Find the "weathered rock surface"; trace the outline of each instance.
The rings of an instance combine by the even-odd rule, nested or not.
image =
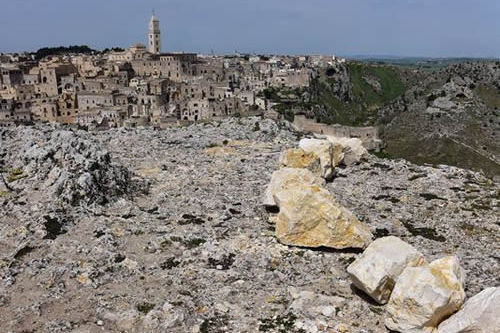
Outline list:
[[[328,328],[332,329],[336,326],[340,309],[346,306],[346,299],[338,296],[328,296],[305,290],[299,290],[296,288],[289,288],[290,294],[293,300],[289,307],[289,310],[294,313],[300,314],[305,318],[295,323],[295,327],[302,329],[307,332],[318,332],[318,327],[322,327],[324,331]]]
[[[465,296],[463,286],[465,275],[456,257],[445,257],[434,261],[427,266],[406,268],[397,280],[387,306],[387,316],[385,323],[389,329],[400,332],[418,332],[431,331],[437,327],[441,321],[462,307]]]
[[[306,138],[299,141],[299,147],[307,153],[315,153],[319,157],[321,166],[321,176],[326,179],[330,179],[333,175],[335,167],[341,162],[344,156],[343,151],[344,147],[339,144],[333,144],[327,140],[314,139],[310,139]]]
[[[351,248],[364,248],[371,242],[372,236],[369,227],[359,221],[350,211],[339,205],[328,191],[318,185],[296,181],[289,181],[282,184],[279,189],[273,191],[273,197],[280,210],[276,220],[276,236],[282,244],[310,247],[319,247],[324,246],[338,249]]]
[[[287,128],[274,122],[257,118],[242,118],[159,131],[145,128],[112,130],[93,133],[74,131],[75,138],[89,141],[100,151],[110,153],[111,164],[132,172],[127,194],[111,196],[106,204],[81,200],[74,206],[36,189],[47,189],[36,172],[9,183],[14,189],[0,198],[0,332],[123,332],[122,327],[132,327],[128,332],[178,333],[193,332],[328,332],[375,333],[388,331],[384,326],[384,307],[368,302],[353,289],[346,268],[357,256],[349,251],[333,251],[285,246],[275,238],[275,225],[268,223],[269,214],[262,206],[262,194],[276,169],[281,151],[298,145],[299,137]],[[371,156],[364,162],[336,169],[336,176],[326,187],[336,200],[369,226],[374,236],[396,235],[422,252],[430,261],[456,251],[467,274],[467,292],[468,298],[489,286],[500,286],[498,251],[498,185],[478,173],[446,166],[417,166],[402,160],[388,160]],[[23,147],[34,142],[44,143],[63,128],[44,125],[0,130],[0,164],[6,179],[14,168],[24,168]],[[233,148],[226,154],[206,155],[205,150],[213,146]],[[312,318],[318,311],[304,292],[313,292],[322,314]],[[149,192],[133,191],[136,182],[150,184]],[[335,315],[327,316],[332,309],[326,304],[335,299]],[[294,287],[301,296],[295,298],[288,287]],[[79,173],[79,168],[70,171],[72,180]],[[54,237],[47,238],[46,224]],[[35,130],[41,134],[21,136]]]
[[[19,191],[30,191],[35,189],[41,197],[53,203],[77,205],[82,201],[87,204],[97,203],[102,204],[119,195],[124,194],[132,190],[131,174],[126,168],[112,163],[109,152],[102,150],[94,139],[71,130],[64,130],[50,131],[26,127],[15,132],[16,139],[8,141],[1,148],[3,157],[0,163],[0,168],[10,186]]]
[[[484,290],[466,301],[462,309],[440,324],[437,333],[500,333],[500,288],[491,287]]]
[[[290,184],[309,184],[321,186],[324,185],[324,180],[316,176],[310,171],[306,169],[296,168],[283,168],[276,171],[272,174],[271,180],[264,193],[263,202],[264,205],[270,207],[276,206],[277,204],[274,197],[276,193],[286,187]]]
[[[424,265],[425,260],[422,254],[409,244],[394,236],[390,236],[377,239],[368,246],[361,256],[354,261],[347,269],[354,285],[366,293],[377,302],[384,305],[388,300],[397,279],[406,267],[412,267]]]
[[[339,144],[344,147],[343,151],[343,155],[342,164],[348,166],[359,162],[368,158],[369,154],[367,150],[363,145],[362,141],[357,138],[336,137],[330,136],[326,136],[327,140],[333,143],[334,145]]]
[[[314,174],[320,177],[322,176],[321,164],[320,159],[314,152],[310,153],[306,153],[303,149],[299,148],[292,148],[284,151],[280,157],[280,164],[282,167],[295,168],[304,168],[310,170]]]

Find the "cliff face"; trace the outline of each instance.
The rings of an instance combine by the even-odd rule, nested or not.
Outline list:
[[[357,257],[354,252],[290,247],[278,243],[267,211],[261,205],[261,197],[284,149],[297,146],[300,135],[269,120],[249,119],[226,119],[219,123],[195,125],[166,131],[122,129],[91,133],[46,126],[22,127],[0,131],[0,165],[4,182],[0,182],[0,324],[4,331],[71,332],[145,332],[313,332],[318,329],[384,332],[382,307],[366,301],[364,296],[353,288],[345,268]],[[477,173],[447,166],[421,167],[402,160],[388,160],[371,156],[362,163],[336,169],[336,175],[326,188],[336,200],[367,225],[376,237],[395,235],[414,246],[430,260],[451,254],[458,255],[467,275],[466,294],[470,296],[489,286],[499,285],[499,262],[495,253],[499,229],[497,221],[500,186]]]
[[[324,70],[314,79],[311,88],[313,115],[320,122],[360,126],[379,125],[386,145],[385,153],[395,158],[402,157],[418,164],[448,164],[483,172],[490,176],[500,175],[500,150],[498,134],[500,130],[500,63],[470,63],[456,64],[437,70],[414,70],[385,66],[355,63],[337,64],[335,70]]]

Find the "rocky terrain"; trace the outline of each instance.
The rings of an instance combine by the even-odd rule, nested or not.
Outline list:
[[[385,144],[384,155],[396,158],[403,158],[417,164],[446,164],[483,172],[492,177],[500,175],[500,149],[498,133],[500,132],[500,62],[463,62],[432,70],[416,66],[412,68],[354,62],[334,64],[326,68],[318,69],[309,87],[303,91],[293,92],[295,99],[290,99],[289,91],[276,92],[269,97],[275,102],[281,103],[277,109],[289,119],[294,118],[289,112],[303,113],[319,122],[355,126],[377,126],[380,130],[380,135]]]
[[[407,85],[408,88],[403,96],[387,106],[381,109],[380,113],[385,120],[382,137],[386,143],[386,152],[391,155],[405,158],[415,163],[449,164],[484,172],[490,176],[500,176],[500,148],[498,135],[500,128],[500,62],[481,64],[457,64],[435,72],[414,74]]]
[[[353,285],[346,269],[362,251],[350,249],[309,248],[284,245],[275,236],[275,225],[268,220],[277,212],[262,206],[262,197],[285,149],[296,147],[303,135],[270,120],[234,119],[161,131],[149,129],[121,129],[93,133],[43,125],[2,130],[0,136],[0,325],[5,332],[386,332],[385,307],[375,302]],[[487,288],[500,285],[500,268],[498,204],[500,188],[497,183],[478,173],[448,166],[418,166],[399,159],[382,159],[371,155],[361,162],[335,168],[332,178],[324,186],[331,196],[367,226],[376,239],[393,234],[411,245],[430,261],[456,254],[465,273],[465,293],[468,298]]]

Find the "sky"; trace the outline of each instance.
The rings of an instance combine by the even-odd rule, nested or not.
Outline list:
[[[0,0],[0,52],[33,51],[46,46],[88,45],[97,49],[116,46],[125,48],[137,42],[146,44],[148,23],[153,9],[160,20],[162,35],[162,52],[176,51],[225,54],[235,53],[302,54],[372,55],[443,57],[500,57],[500,0]]]

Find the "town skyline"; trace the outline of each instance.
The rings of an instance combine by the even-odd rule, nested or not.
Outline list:
[[[144,32],[153,8],[161,21],[163,51],[179,51],[203,53],[229,54],[237,52],[263,54],[336,54],[344,56],[363,55],[380,55],[426,57],[473,57],[500,58],[500,43],[493,42],[500,39],[500,24],[495,18],[500,16],[500,4],[491,0],[481,0],[473,4],[465,0],[454,1],[446,0],[431,2],[425,0],[399,1],[340,1],[327,2],[316,0],[318,6],[312,6],[293,0],[285,3],[281,0],[251,2],[218,0],[207,3],[191,0],[183,1],[173,0],[168,2],[152,0],[142,2],[120,1],[120,8],[115,0],[99,3],[93,0],[81,4],[74,2],[26,0],[3,5],[5,17],[0,24],[0,29],[5,30],[16,25],[16,38],[10,38],[8,34],[0,36],[0,52],[13,52],[34,51],[42,47],[77,45],[87,45],[96,49],[115,47],[127,48],[138,42],[146,44],[147,36]],[[19,17],[25,18],[22,25],[17,23]]]

